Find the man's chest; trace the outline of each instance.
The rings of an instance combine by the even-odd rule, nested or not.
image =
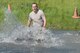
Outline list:
[[[41,14],[32,14],[31,18],[34,20],[38,20],[41,19]]]

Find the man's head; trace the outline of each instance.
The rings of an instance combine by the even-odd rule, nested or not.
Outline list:
[[[36,12],[38,11],[38,7],[37,3],[32,3],[32,9],[35,13]]]

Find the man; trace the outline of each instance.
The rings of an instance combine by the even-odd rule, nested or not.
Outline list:
[[[44,14],[42,10],[39,9],[37,3],[32,3],[32,11],[29,15],[28,24],[29,28],[31,26],[35,26],[44,27],[45,29],[46,23],[46,19]]]

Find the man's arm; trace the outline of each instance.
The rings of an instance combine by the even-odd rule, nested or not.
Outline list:
[[[45,29],[46,25],[46,19],[44,15],[43,20],[43,26]]]
[[[45,29],[46,25],[46,18],[43,11],[42,10],[42,14],[43,24],[42,28],[43,26]]]
[[[27,26],[30,27],[32,22],[32,19],[29,18],[28,21]]]

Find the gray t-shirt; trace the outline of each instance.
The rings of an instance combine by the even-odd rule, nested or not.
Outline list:
[[[29,15],[29,19],[31,19],[33,23],[32,22],[32,26],[42,26],[43,24],[43,20],[45,16],[42,10],[38,10],[38,11],[39,12],[35,13],[32,11]]]

